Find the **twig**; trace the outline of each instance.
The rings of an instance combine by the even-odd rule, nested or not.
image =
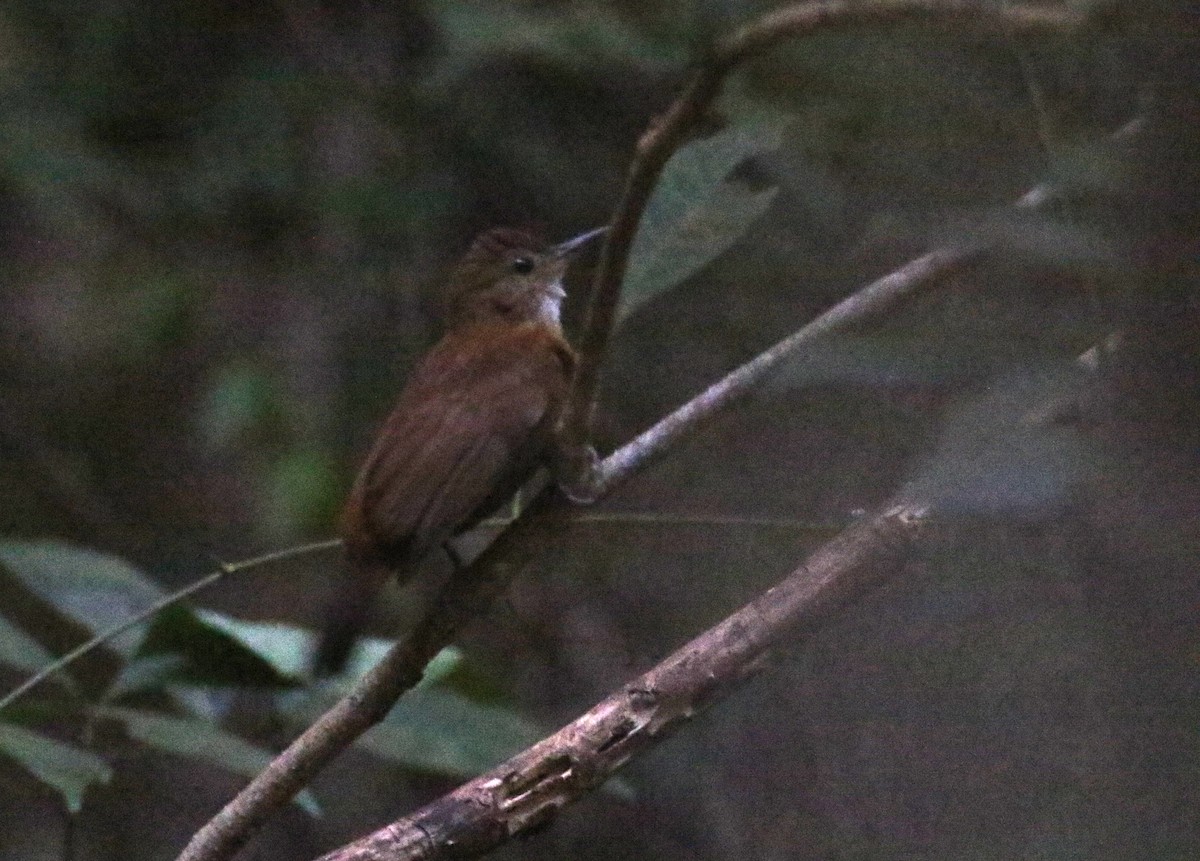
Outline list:
[[[669,449],[680,436],[693,430],[709,418],[751,391],[772,371],[801,348],[814,340],[881,314],[963,265],[982,250],[980,246],[965,246],[960,248],[946,248],[927,253],[854,293],[813,320],[805,326],[729,374],[604,459],[597,470],[596,482],[600,493],[606,492],[614,481],[631,470],[638,468]]]
[[[903,563],[919,535],[926,514],[920,505],[903,502],[877,517],[853,525],[821,548],[784,580],[671,655],[651,671],[630,682],[563,729],[419,811],[323,857],[321,861],[415,861],[437,857],[472,858],[551,820],[560,809],[609,778],[615,771],[650,748],[761,667],[765,653],[786,636],[790,642],[798,625],[811,626],[880,583]]]
[[[709,62],[697,72],[684,92],[639,141],[623,196],[609,227],[593,289],[588,322],[580,342],[581,362],[574,384],[566,438],[588,439],[598,373],[612,328],[629,251],[647,200],[665,162],[686,138],[716,96],[725,74],[737,63],[789,37],[807,34],[821,27],[913,18],[946,18],[1008,32],[1061,31],[1081,20],[1073,13],[1019,5],[997,7],[982,0],[889,0],[802,3],[767,15],[718,44]],[[237,851],[272,812],[282,806],[328,762],[385,714],[399,697],[420,679],[425,662],[450,641],[462,624],[486,611],[492,599],[506,588],[532,551],[531,536],[554,536],[554,525],[569,515],[570,505],[554,490],[543,492],[516,523],[502,534],[475,562],[447,582],[430,611],[406,641],[399,643],[336,705],[319,719],[191,838],[178,861],[222,861]],[[746,382],[731,384],[732,393],[673,422],[665,440],[651,447],[658,453],[702,418],[733,401],[733,395],[744,391],[766,371],[754,371]],[[599,466],[605,491],[642,469],[649,456],[631,456],[628,446]],[[906,267],[900,281],[929,277],[910,270],[942,272],[941,255],[951,255],[956,266],[964,261],[963,251],[937,251]],[[859,302],[855,313],[872,314],[877,306]],[[842,326],[856,318],[848,313],[841,320]]]
[[[173,592],[166,594],[139,613],[97,634],[69,651],[27,679],[0,699],[0,712],[43,682],[87,654],[134,627],[147,621],[168,607],[193,595],[214,584],[229,575],[252,568],[340,546],[340,540],[329,540],[292,547],[234,563],[222,564],[219,569]]]
[[[1012,36],[1064,31],[1083,22],[1082,16],[1075,10],[1031,5],[999,4],[977,0],[816,0],[775,10],[718,41],[708,58],[667,111],[639,139],[622,196],[610,225],[591,291],[587,321],[580,342],[581,359],[575,379],[566,426],[566,438],[579,445],[590,439],[600,369],[614,325],[628,259],[642,214],[666,162],[691,134],[718,95],[725,75],[740,63],[788,39],[834,28],[922,19],[971,27],[975,30]]]

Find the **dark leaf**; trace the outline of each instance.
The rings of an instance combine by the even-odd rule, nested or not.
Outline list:
[[[163,594],[161,588],[123,560],[89,550],[58,542],[9,542],[0,543],[0,563],[18,577],[25,586],[52,606],[95,633],[125,621],[143,611]],[[142,626],[111,640],[110,647],[129,655],[136,650],[146,628]]]
[[[129,736],[161,751],[214,765],[236,774],[253,777],[263,770],[275,757],[271,752],[256,746],[205,721],[161,715],[127,708],[105,707],[97,711],[100,715],[123,723]],[[293,801],[312,816],[320,815],[320,808],[309,790],[303,790]]]
[[[0,751],[17,762],[41,781],[57,790],[62,796],[68,809],[74,814],[81,809],[84,791],[93,784],[108,782],[113,774],[109,765],[93,753],[10,724],[0,723]]]
[[[365,735],[359,743],[380,756],[419,770],[464,777],[477,774],[537,741],[545,734],[535,725],[512,710],[494,705],[481,704],[451,690],[440,686],[416,689],[402,699],[383,722]]]
[[[631,250],[623,291],[620,316],[625,317],[656,296],[686,280],[732,246],[769,207],[778,189],[753,190],[743,183],[729,178],[734,169],[750,158],[778,147],[781,131],[779,123],[762,121],[744,126],[732,126],[682,148],[670,159],[648,204]]]
[[[193,684],[214,685],[285,687],[297,684],[296,678],[279,672],[271,663],[221,628],[183,606],[173,605],[156,616],[139,653],[139,657],[173,655],[182,657],[184,661],[172,675],[172,680]]]
[[[0,616],[0,662],[21,670],[36,672],[53,660],[53,655],[40,644],[2,616]],[[67,680],[58,677],[61,682]]]

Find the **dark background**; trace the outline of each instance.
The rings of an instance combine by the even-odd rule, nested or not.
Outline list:
[[[1130,2],[1074,37],[1021,41],[916,25],[824,35],[774,51],[735,75],[714,125],[757,111],[788,118],[782,145],[742,166],[742,181],[780,189],[769,213],[713,265],[639,309],[617,333],[604,379],[597,442],[606,451],[862,284],[929,248],[966,237],[995,243],[996,252],[884,323],[820,350],[601,503],[464,638],[468,653],[506,705],[551,729],[772,583],[857,514],[907,486],[938,498],[945,511],[919,561],[890,585],[775,658],[764,673],[625,773],[626,790],[586,798],[546,832],[497,853],[510,858],[1188,858],[1197,855],[1200,500],[1197,421],[1197,57],[1188,9]],[[328,535],[358,457],[416,355],[435,338],[438,278],[480,228],[538,224],[557,240],[606,221],[639,133],[671,99],[704,41],[774,4],[746,2],[259,3],[10,2],[0,9],[0,525],[7,537],[58,537],[124,557],[174,586],[226,560]],[[115,782],[90,791],[74,831],[80,858],[169,858],[242,781],[217,770],[110,740]],[[351,752],[316,782],[324,819],[287,809],[242,857],[307,858],[392,819],[455,784]],[[337,566],[324,558],[223,585],[203,602],[245,617],[313,624]],[[11,858],[61,858],[62,822],[53,793],[0,762],[0,845]],[[1071,200],[1043,215],[1015,217],[1003,205],[1047,178],[1071,188]],[[1121,346],[1100,374],[1082,375],[1072,359],[1116,333]],[[240,730],[270,746],[278,731],[242,702]],[[1136,116],[1147,123],[1138,137],[1113,145],[1108,135]],[[577,325],[586,266],[576,271],[567,328]],[[406,602],[394,595],[379,630],[401,626]]]

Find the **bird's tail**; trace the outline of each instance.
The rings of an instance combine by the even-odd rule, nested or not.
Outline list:
[[[340,578],[339,588],[331,598],[326,612],[325,623],[312,660],[313,673],[318,677],[334,676],[343,669],[366,623],[380,591],[393,572],[388,567],[375,563],[359,563],[348,561],[346,576]]]

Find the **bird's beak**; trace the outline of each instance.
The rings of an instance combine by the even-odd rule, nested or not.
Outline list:
[[[550,250],[552,255],[556,257],[565,257],[572,254],[589,243],[594,239],[603,235],[608,229],[607,225],[591,230],[553,246]]]

